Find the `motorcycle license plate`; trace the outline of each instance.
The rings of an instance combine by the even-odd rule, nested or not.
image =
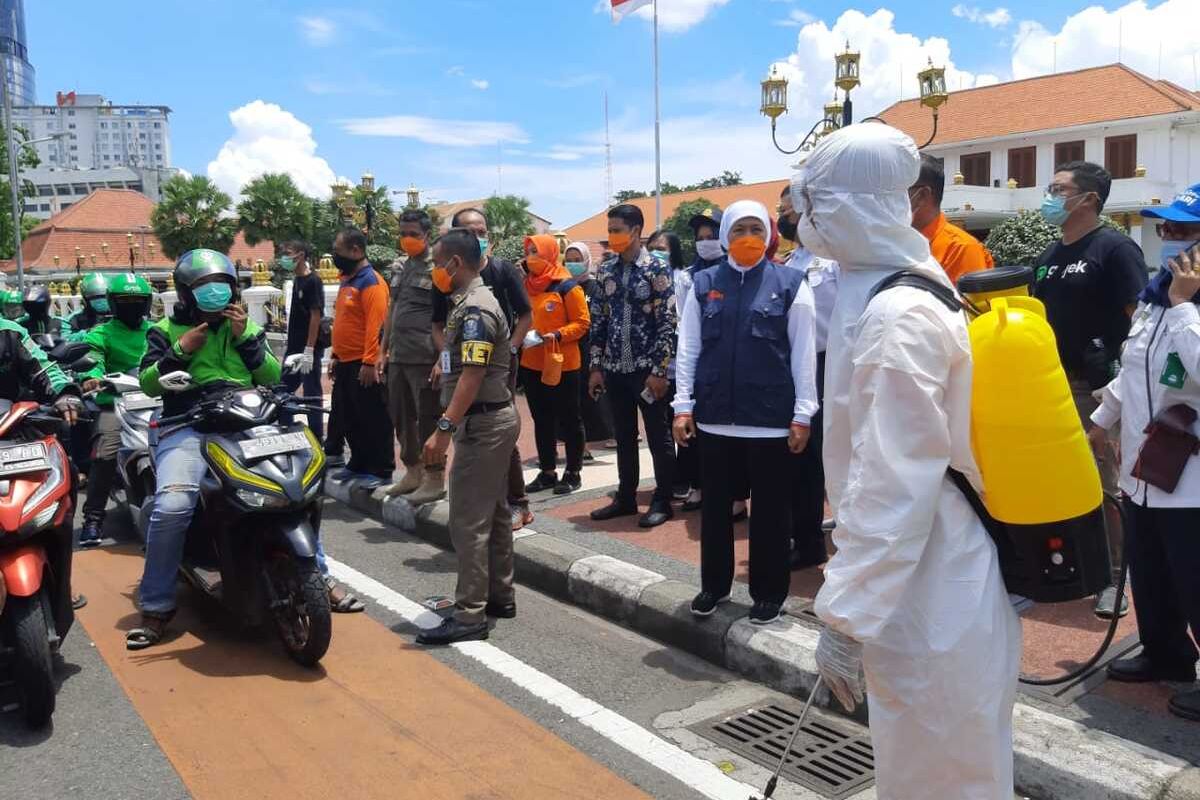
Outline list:
[[[139,411],[161,407],[162,403],[161,399],[157,398],[153,398],[141,392],[135,392],[124,395],[122,399],[126,409],[130,411]]]
[[[243,441],[240,445],[245,458],[252,459],[309,449],[309,440],[303,432],[294,432],[266,436],[250,440]]]
[[[36,443],[16,445],[0,448],[0,477],[21,474],[49,469],[46,446],[40,442]]]

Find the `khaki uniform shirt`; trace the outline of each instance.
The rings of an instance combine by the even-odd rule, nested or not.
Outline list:
[[[394,271],[390,284],[390,310],[384,336],[384,346],[388,353],[388,363],[396,364],[432,366],[437,359],[432,337],[433,302],[432,263],[427,252],[422,258],[404,257]]]
[[[510,330],[501,307],[493,294],[477,277],[468,287],[453,294],[445,332],[446,350],[441,354],[443,375],[441,400],[443,407],[449,405],[464,365],[486,367],[486,373],[475,403],[509,402],[512,398],[508,383],[511,354],[509,347]]]

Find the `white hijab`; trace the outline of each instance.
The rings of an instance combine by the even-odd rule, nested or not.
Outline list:
[[[723,212],[719,235],[719,241],[728,253],[730,246],[730,232],[737,222],[748,217],[754,217],[762,222],[767,232],[767,240],[769,241],[771,229],[771,223],[769,214],[764,204],[751,200],[741,200],[733,203]]]

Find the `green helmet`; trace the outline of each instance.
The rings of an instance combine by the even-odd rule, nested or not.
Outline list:
[[[81,295],[85,301],[105,296],[108,291],[108,282],[104,275],[93,272],[84,277],[80,284],[79,289]]]
[[[113,276],[107,284],[107,293],[111,301],[124,297],[151,297],[153,293],[150,284],[142,277],[133,273],[124,273]]]
[[[150,284],[143,277],[130,273],[123,273],[112,277],[109,281],[107,297],[110,310],[114,317],[131,328],[137,328],[145,317],[149,315],[151,309],[153,294]]]

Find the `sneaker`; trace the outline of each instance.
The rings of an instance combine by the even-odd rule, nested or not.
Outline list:
[[[681,511],[689,512],[701,509],[703,504],[702,495],[702,491],[697,488],[692,488],[681,507]]]
[[[749,621],[755,625],[764,625],[769,624],[780,619],[782,615],[782,606],[777,603],[763,601],[761,602],[755,602],[749,615]]]
[[[692,614],[699,617],[707,617],[712,615],[720,604],[727,603],[730,599],[730,595],[727,594],[719,598],[712,593],[707,591],[701,591],[692,601],[690,608]]]
[[[512,515],[512,530],[516,531],[521,529],[534,521],[534,514],[526,506],[513,506],[511,511]]]
[[[1109,678],[1124,683],[1140,683],[1164,681],[1190,683],[1196,680],[1196,669],[1194,664],[1165,665],[1157,664],[1144,655],[1113,660],[1108,666],[1106,671]]]
[[[79,544],[81,548],[91,548],[100,545],[102,537],[103,518],[90,517],[85,519],[84,523],[81,529],[79,539]]]
[[[581,488],[581,476],[579,472],[564,472],[562,479],[558,481],[552,492],[556,495],[566,495]]]
[[[539,473],[536,478],[525,486],[525,490],[527,494],[531,494],[543,491],[554,489],[558,483],[557,474],[552,471],[548,472],[544,471]]]
[[[1115,612],[1118,617],[1125,617],[1130,610],[1127,596],[1121,596],[1120,610],[1116,611],[1117,599],[1116,586],[1109,586],[1100,593],[1097,597],[1094,610],[1095,615],[1101,619],[1112,619]]]

